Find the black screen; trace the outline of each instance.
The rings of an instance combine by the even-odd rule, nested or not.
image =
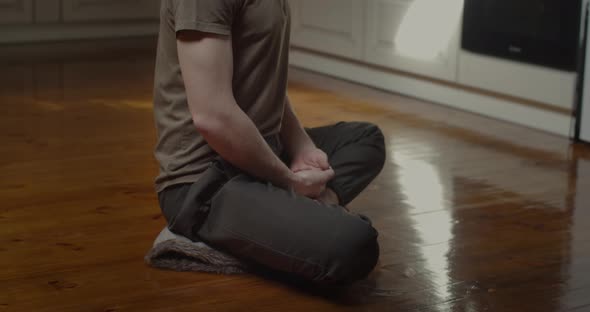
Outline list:
[[[485,27],[492,31],[526,37],[530,37],[547,41],[558,41],[561,30],[561,7],[559,2],[565,0],[514,0],[510,1],[484,0],[485,4],[484,19]]]
[[[576,69],[581,11],[581,0],[465,0],[462,39],[462,48],[474,52],[572,71]]]

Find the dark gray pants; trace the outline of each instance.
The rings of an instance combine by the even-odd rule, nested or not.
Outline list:
[[[167,188],[159,194],[160,205],[171,231],[194,240],[200,240],[229,253],[245,261],[307,280],[325,283],[346,283],[364,278],[374,268],[379,255],[378,234],[366,217],[351,213],[341,206],[326,205],[277,187],[243,173],[220,159],[214,162],[196,183],[178,185]],[[343,122],[335,125],[307,130],[314,143],[327,154],[336,174],[329,185],[339,197],[343,206],[349,203],[371,182],[382,169],[385,158],[384,138],[378,127],[369,123]],[[269,144],[278,152],[280,143],[270,140]]]

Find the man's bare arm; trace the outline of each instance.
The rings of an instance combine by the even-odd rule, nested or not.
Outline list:
[[[283,116],[283,120],[281,132],[281,137],[288,155],[292,157],[305,150],[314,149],[316,146],[304,130],[295,114],[288,98],[289,97],[285,97],[285,107]]]
[[[326,172],[307,177],[295,174],[275,155],[249,117],[239,108],[234,97],[232,88],[233,60],[231,38],[193,31],[179,32],[177,44],[179,59],[193,121],[197,129],[211,147],[223,158],[239,168],[250,174],[284,188],[292,187],[300,194],[310,196],[317,194],[323,180],[329,179],[333,173]]]
[[[326,170],[330,168],[327,155],[323,151],[319,150],[303,128],[292,107],[287,96],[285,99],[285,108],[283,116],[283,126],[281,130],[281,137],[284,143],[285,148],[292,161],[290,165],[292,171],[296,172],[306,170]]]

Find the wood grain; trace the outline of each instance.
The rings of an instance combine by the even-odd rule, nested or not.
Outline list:
[[[55,46],[9,47],[11,63],[3,63],[0,73],[0,171],[0,311],[539,311],[590,311],[590,149],[555,136],[293,69],[288,92],[304,124],[314,126],[345,120],[366,120],[379,124],[387,136],[388,160],[382,175],[349,207],[371,217],[379,230],[382,253],[378,267],[366,281],[343,289],[320,289],[289,284],[266,277],[252,275],[230,276],[162,271],[145,266],[142,258],[165,223],[159,212],[153,186],[157,167],[152,155],[155,138],[151,101],[154,59],[149,49],[131,59],[129,51],[138,51],[138,45],[126,46],[121,40],[101,54],[88,52],[88,46],[101,47],[99,42],[63,45],[68,48],[58,54]],[[43,48],[51,49],[50,57],[43,59]],[[15,50],[24,51],[19,62]]]

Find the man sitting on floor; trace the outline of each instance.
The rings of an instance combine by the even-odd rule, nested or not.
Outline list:
[[[327,283],[351,282],[365,277],[375,266],[379,255],[378,234],[367,218],[347,211],[344,207],[358,195],[381,171],[385,158],[383,135],[377,126],[367,123],[351,122],[304,130],[297,118],[286,95],[290,25],[290,14],[287,0],[163,0],[161,10],[161,22],[156,65],[154,106],[158,137],[155,154],[161,168],[156,183],[161,208],[171,231],[195,241],[202,241],[241,260],[308,280]]]

